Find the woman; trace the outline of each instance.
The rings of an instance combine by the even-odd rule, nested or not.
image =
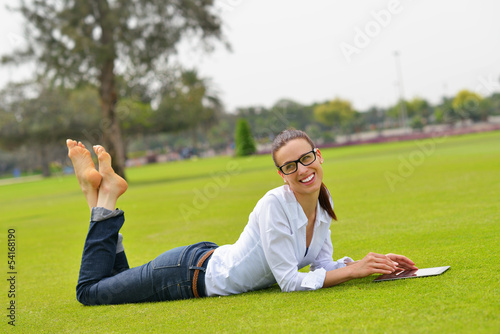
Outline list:
[[[127,262],[119,231],[124,222],[123,210],[115,209],[117,198],[127,190],[127,183],[114,172],[111,166],[111,159],[102,146],[93,146],[99,161],[99,173],[95,168],[88,151],[82,144],[72,140],[67,141],[70,157],[74,165],[76,174],[91,211],[91,222],[84,248],[77,290],[77,299],[86,305],[146,302],[236,294],[268,287],[278,282],[282,291],[312,290],[329,287],[351,279],[364,277],[375,273],[388,274],[398,269],[416,269],[415,264],[403,255],[370,253],[361,260],[353,261],[349,256],[333,262],[332,255],[333,251],[329,228],[332,219],[336,219],[330,194],[323,183],[322,154],[304,132],[297,130],[285,130],[273,140],[273,159],[285,184],[268,192],[257,204],[250,216],[249,221],[236,243],[219,247],[215,243],[203,242],[167,251],[145,265],[130,269]],[[311,267],[308,273],[297,271],[307,265]]]

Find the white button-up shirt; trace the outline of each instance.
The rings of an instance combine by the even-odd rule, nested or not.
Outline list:
[[[311,290],[321,288],[325,279],[326,272],[343,267],[353,259],[346,257],[334,262],[332,258],[333,251],[330,228],[331,218],[318,202],[312,240],[306,254],[306,228],[308,220],[303,210],[288,185],[284,185],[268,192],[258,203],[249,217],[249,221],[236,243],[232,245],[225,245],[216,249],[208,263],[205,279],[207,295],[212,296],[236,294],[269,287],[277,282],[282,291]],[[299,269],[311,264],[309,273],[299,272]]]

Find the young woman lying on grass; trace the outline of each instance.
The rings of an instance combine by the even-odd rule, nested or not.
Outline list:
[[[70,157],[74,165],[77,178],[91,210],[91,221],[83,252],[77,289],[77,298],[82,304],[89,305],[149,302],[235,294],[266,288],[278,282],[282,291],[311,290],[330,287],[355,278],[361,278],[375,273],[388,274],[398,269],[416,269],[415,264],[403,255],[370,253],[361,260],[353,261],[349,256],[336,261],[332,259],[333,250],[329,227],[332,219],[336,219],[330,194],[323,182],[322,155],[305,133],[298,130],[285,130],[274,139],[272,156],[285,185],[271,190],[260,199],[250,216],[248,223],[236,243],[219,247],[212,242],[203,242],[170,250],[144,265],[134,268],[129,268],[119,232],[124,222],[124,212],[116,208],[117,199],[127,190],[127,183],[112,170],[110,156],[101,145],[93,146],[99,162],[99,172],[95,167],[89,151],[82,144],[72,140],[67,141]],[[310,264],[310,270],[307,274],[298,270]]]

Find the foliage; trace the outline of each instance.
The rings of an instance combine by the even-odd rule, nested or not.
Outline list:
[[[152,132],[149,130],[155,125],[152,119],[153,115],[153,111],[150,103],[146,103],[139,100],[127,97],[120,100],[117,105],[116,111],[126,138],[128,138]]]
[[[18,49],[11,55],[2,57],[4,62],[13,62],[34,60],[39,64],[38,73],[43,76],[47,76],[61,83],[100,82],[103,70],[110,62],[122,64],[114,70],[129,82],[140,81],[163,66],[169,55],[175,53],[177,44],[185,36],[198,37],[206,49],[211,49],[214,41],[222,38],[221,21],[213,6],[213,1],[194,0],[187,2],[179,0],[172,0],[165,2],[153,2],[146,0],[91,1],[75,0],[61,2],[56,0],[30,2],[22,0],[21,5],[17,10],[22,13],[26,21],[28,44],[22,49]]]
[[[248,121],[242,118],[237,121],[235,133],[235,156],[247,156],[252,154],[256,152],[256,148],[254,140],[251,131]]]
[[[373,106],[366,111],[358,112],[346,123],[332,131],[332,126],[321,123],[315,118],[314,111],[326,103],[305,105],[290,99],[279,100],[270,108],[258,106],[239,108],[236,113],[226,113],[210,79],[199,77],[196,70],[187,70],[177,67],[159,74],[164,80],[164,84],[156,88],[154,92],[144,85],[129,86],[123,77],[118,77],[117,88],[126,97],[119,100],[115,106],[116,116],[123,130],[124,140],[130,154],[133,150],[178,153],[187,150],[197,155],[230,154],[238,117],[248,120],[255,142],[264,150],[278,133],[290,126],[305,130],[320,146],[336,142],[335,134],[343,134],[348,141],[351,133],[376,130],[383,137],[383,130],[398,126],[399,104],[388,108]],[[92,85],[81,85],[72,89],[50,85],[46,82],[11,84],[0,92],[0,148],[15,152],[14,159],[4,158],[10,162],[0,169],[10,173],[15,165],[24,171],[44,169],[48,175],[50,162],[65,159],[66,153],[60,150],[66,136],[93,143],[103,143],[103,133],[108,123],[99,115],[100,106],[98,88]],[[500,115],[500,94],[494,93],[481,99],[476,107],[462,113],[463,119],[457,110],[460,104],[453,105],[453,100],[458,101],[458,97],[444,97],[441,102],[433,105],[421,98],[415,98],[404,102],[411,118],[409,123],[416,131],[433,124],[447,124],[451,126],[460,121],[470,120],[475,121],[487,120],[489,115]],[[36,145],[27,146],[28,141],[37,138]]]
[[[445,123],[449,125],[453,125],[456,122],[457,118],[455,115],[455,112],[452,105],[452,99],[447,97],[443,97],[441,102],[436,108],[437,112],[436,117],[438,121],[441,120]]]
[[[427,100],[423,99],[419,97],[415,97],[407,103],[407,116],[411,119],[418,117],[420,118],[423,124],[429,123],[429,118],[432,113],[432,108]]]
[[[215,149],[217,151],[223,151],[228,150],[233,142],[233,137],[235,126],[235,116],[231,115],[223,115],[219,121],[216,126],[211,127],[207,134],[207,139],[209,144],[211,148]]]
[[[356,117],[356,112],[349,101],[340,99],[341,98],[335,98],[335,99],[325,103],[318,105],[314,108],[314,115],[317,120],[322,123],[330,127],[334,127],[336,129],[341,129],[348,134],[348,129],[352,127],[352,123]]]
[[[196,131],[200,129],[207,129],[211,126],[215,125],[223,111],[222,102],[216,93],[212,91],[212,88],[208,79],[200,78],[196,70],[182,70],[180,69],[172,76],[170,81],[166,83],[160,105],[153,115],[154,130],[158,132],[163,131],[167,132],[172,131],[178,132],[186,130],[191,130],[193,148],[197,146],[197,136]]]
[[[289,99],[281,99],[272,106],[270,110],[271,115],[274,115],[277,120],[281,121],[281,129],[279,129],[278,133],[287,128],[305,129],[306,126],[314,122],[314,117],[313,110],[312,106],[303,105],[293,100]]]
[[[477,93],[466,90],[462,90],[457,93],[452,102],[452,106],[456,116],[461,120],[470,119],[474,121],[478,121],[482,119],[487,118],[487,112],[484,112],[484,105],[482,97]]]
[[[404,109],[408,112],[409,108],[409,104],[408,101],[405,101],[399,100],[396,104],[388,108],[387,112],[387,116],[388,116],[400,124],[400,127],[402,125],[400,121],[401,121],[402,117],[402,109]],[[407,116],[408,118],[408,113]]]
[[[151,85],[160,81],[154,74],[165,66],[170,55],[174,53],[178,44],[184,36],[196,37],[202,41],[207,51],[213,44],[213,41],[222,39],[220,19],[211,0],[173,0],[165,2],[157,2],[145,0],[104,0],[94,1],[80,0],[60,1],[56,0],[40,1],[30,1],[22,0],[18,10],[26,19],[26,29],[27,45],[2,58],[3,63],[34,61],[37,65],[38,76],[50,79],[58,85],[73,87],[83,82],[95,84],[99,89],[103,123],[100,130],[103,134],[103,142],[113,158],[113,166],[117,173],[124,176],[125,148],[122,141],[121,130],[115,108],[119,99],[115,74],[121,75],[130,85],[141,84]]]
[[[78,136],[82,139],[87,139],[98,126],[99,104],[98,106],[97,92],[91,87],[83,87],[72,90],[51,87],[45,84],[27,84],[23,85],[11,85],[9,89],[2,91],[4,101],[9,101],[0,112],[1,123],[0,128],[2,135],[0,139],[0,145],[6,149],[11,150],[17,149],[25,145],[35,149],[36,154],[40,155],[44,176],[50,176],[49,161],[49,150],[51,146],[57,145],[67,138]]]
[[[424,122],[421,116],[417,115],[416,115],[411,119],[410,126],[411,128],[415,130],[419,130],[421,131],[424,127]]]

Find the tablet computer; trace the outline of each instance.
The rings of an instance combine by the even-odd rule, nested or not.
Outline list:
[[[412,270],[399,270],[391,274],[384,274],[379,276],[372,281],[377,282],[391,280],[410,278],[430,276],[440,275],[450,268],[450,266],[444,266],[442,267],[426,268],[422,269]]]

